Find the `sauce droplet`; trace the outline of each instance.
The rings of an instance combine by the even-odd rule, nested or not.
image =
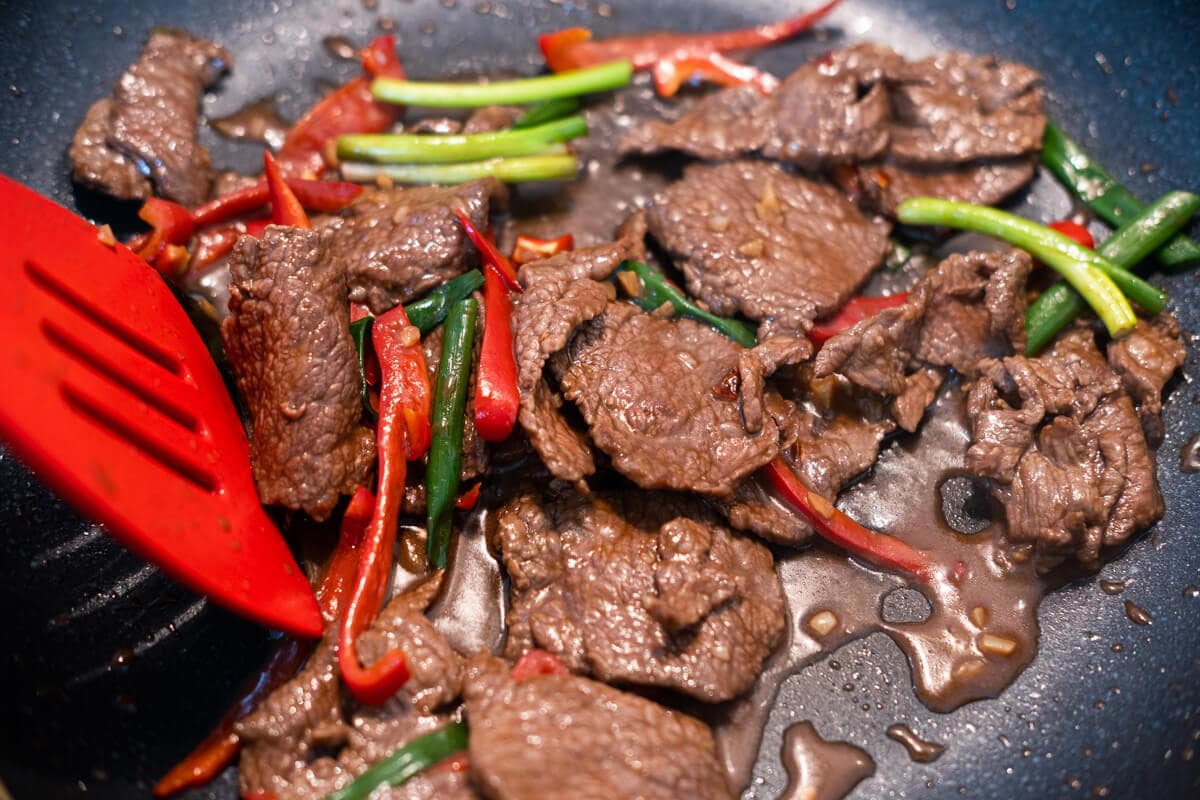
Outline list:
[[[1200,596],[1200,588],[1193,585],[1187,585],[1183,591],[1183,595],[1188,598],[1194,598]]]
[[[1126,586],[1124,581],[1116,581],[1101,579],[1099,585],[1103,592],[1109,595],[1117,595],[1123,592]]]
[[[845,742],[829,742],[821,737],[810,722],[805,721],[791,726],[785,731],[781,757],[788,776],[788,784],[778,800],[841,800],[862,780],[874,774],[876,764],[864,750]]]
[[[899,723],[887,728],[886,733],[888,737],[902,744],[906,749],[911,760],[918,763],[928,763],[934,761],[942,755],[945,750],[944,745],[922,739],[905,724]]]
[[[127,647],[123,647],[116,650],[113,654],[110,661],[112,668],[119,670],[124,670],[130,667],[137,657],[136,652],[131,648]]]
[[[289,126],[278,114],[272,98],[262,98],[244,106],[228,116],[210,120],[210,126],[225,138],[236,141],[250,141],[261,142],[277,149],[282,145]]]
[[[323,38],[322,44],[328,53],[336,58],[346,60],[354,60],[357,56],[357,48],[347,38],[342,36],[331,35]]]
[[[1150,614],[1129,600],[1125,600],[1124,605],[1126,614],[1129,619],[1136,624],[1141,625],[1152,625],[1152,619]]]
[[[1194,434],[1187,442],[1181,450],[1180,459],[1180,468],[1182,472],[1189,473],[1200,472],[1200,434]]]

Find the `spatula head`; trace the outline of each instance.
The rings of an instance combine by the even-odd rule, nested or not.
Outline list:
[[[160,275],[125,247],[101,244],[94,225],[6,177],[0,176],[0,367],[5,385],[0,390],[0,436],[45,482],[125,544],[181,582],[235,612],[273,628],[304,636],[319,636],[323,625],[312,590],[282,537],[259,505],[250,470],[248,441],[223,382],[201,338]]]

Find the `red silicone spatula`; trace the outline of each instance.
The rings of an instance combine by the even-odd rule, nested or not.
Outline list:
[[[45,482],[131,549],[187,586],[239,614],[273,628],[308,637],[320,636],[323,624],[311,588],[280,535],[259,504],[251,474],[247,439],[220,375],[201,338],[160,276],[127,248],[101,244],[95,226],[10,179],[0,178],[0,436]]]

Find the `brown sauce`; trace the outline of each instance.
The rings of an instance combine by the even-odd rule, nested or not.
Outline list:
[[[1129,600],[1125,600],[1124,605],[1125,612],[1128,619],[1136,624],[1146,626],[1151,625],[1153,621],[1151,615],[1143,609]]]
[[[332,57],[343,60],[355,60],[358,56],[358,50],[354,44],[347,38],[343,36],[333,35],[325,36],[321,41],[325,49]]]
[[[875,764],[872,758],[860,748],[845,742],[829,742],[821,737],[810,722],[806,721],[791,726],[785,731],[781,757],[788,775],[788,784],[778,800],[841,800],[863,780],[874,774]]]
[[[281,147],[290,125],[279,116],[272,98],[268,97],[253,101],[231,114],[220,118],[209,120],[209,125],[222,136],[231,140],[260,142],[274,148]]]
[[[1101,579],[1099,585],[1102,591],[1109,595],[1117,595],[1125,591],[1126,585],[1124,581],[1117,581]]]
[[[897,723],[889,727],[886,731],[886,735],[904,746],[911,760],[918,763],[929,763],[938,759],[945,751],[945,745],[925,740],[921,738],[905,724]]]
[[[1180,456],[1180,468],[1182,472],[1190,473],[1200,472],[1200,434],[1196,434],[1191,436],[1182,449]]]

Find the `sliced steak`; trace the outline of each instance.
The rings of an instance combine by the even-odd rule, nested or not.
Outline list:
[[[469,761],[471,777],[486,797],[502,800],[541,800],[552,796],[586,799],[614,798],[727,800],[733,796],[717,758],[712,733],[702,722],[680,712],[669,710],[641,697],[574,675],[538,675],[517,682],[504,661],[482,654],[468,662],[464,693],[466,715],[470,726]]]
[[[416,187],[369,191],[338,214],[327,219],[323,225],[332,232],[330,256],[345,275],[350,288],[350,299],[367,305],[373,313],[380,314],[401,303],[406,303],[475,265],[478,256],[457,219],[454,210],[462,208],[478,229],[486,229],[490,204],[503,192],[499,183],[489,179],[451,187]]]
[[[142,173],[137,162],[123,154],[109,144],[112,122],[113,101],[110,96],[97,101],[88,109],[83,122],[74,135],[69,152],[74,179],[90,188],[102,191],[118,199],[125,200],[145,199],[152,194],[152,186],[148,177]]]
[[[1150,321],[1142,320],[1129,336],[1110,342],[1107,349],[1107,357],[1112,368],[1121,378],[1125,388],[1135,403],[1149,441],[1156,447],[1161,441],[1163,433],[1160,414],[1162,407],[1162,392],[1165,385],[1183,364],[1186,357],[1186,348],[1181,339],[1178,323],[1168,312],[1162,312]]]
[[[261,239],[241,236],[231,256],[230,314],[221,325],[223,344],[251,418],[251,459],[261,502],[303,510],[318,520],[327,517],[341,494],[350,493],[359,485],[374,459],[373,435],[360,425],[359,371],[353,342],[350,338],[347,293],[343,274],[326,255],[329,241],[317,231],[269,225]]]
[[[602,282],[623,260],[640,257],[642,248],[639,228],[635,235],[625,236],[615,242],[567,252],[523,266],[519,276],[525,291],[517,297],[513,313],[514,344],[521,397],[519,421],[535,449],[553,475],[576,483],[594,472],[595,466],[586,436],[572,427],[561,412],[562,399],[546,381],[542,373],[549,358],[564,348],[578,326],[602,313],[614,296],[612,285]]]
[[[1022,156],[1009,159],[979,161],[961,165],[915,166],[892,163],[865,165],[850,171],[850,181],[838,180],[852,196],[860,197],[871,208],[894,219],[899,204],[910,197],[929,196],[984,205],[998,205],[1031,181],[1036,174],[1037,156]]]
[[[462,660],[421,612],[432,597],[425,585],[390,602],[369,630],[359,637],[359,652],[365,666],[370,666],[388,647],[400,647],[406,654],[412,675],[405,687],[380,707],[360,706],[339,683],[334,632],[329,633],[297,676],[271,694],[254,712],[238,723],[237,730],[243,744],[239,764],[239,786],[243,797],[265,792],[280,800],[321,800],[409,741],[446,725],[451,719],[448,711],[459,696],[462,683]],[[428,797],[469,799],[475,796],[461,774],[442,767],[423,772],[420,780],[380,794],[380,800]]]
[[[896,80],[891,97],[893,123],[889,155],[895,162],[914,165],[961,164],[983,159],[1015,157],[1040,151],[1046,118],[1042,108],[1041,75],[1024,64],[1000,61],[993,56],[976,56],[963,52],[950,52],[904,65],[893,73]]]
[[[510,127],[521,117],[524,112],[522,108],[515,106],[501,106],[497,105],[478,109],[471,114],[463,125],[461,133],[472,134],[498,131]]]
[[[507,654],[513,660],[534,647],[548,650],[574,671],[614,683],[671,688],[708,702],[724,701],[747,691],[757,678],[764,660],[780,642],[785,623],[783,594],[768,549],[727,530],[703,504],[686,496],[629,490],[592,496],[573,492],[545,501],[529,495],[511,501],[499,511],[497,539],[511,583]]]
[[[741,161],[717,165],[693,165],[686,170],[683,178],[660,193],[647,213],[649,232],[677,259],[690,291],[718,314],[742,314],[755,321],[774,320],[778,325],[803,333],[814,319],[838,309],[882,261],[887,247],[888,224],[864,217],[838,190],[828,184],[791,174],[774,164]]]
[[[770,98],[768,112],[771,134],[763,150],[766,157],[796,164],[804,169],[817,170],[837,165],[875,159],[883,153],[889,142],[889,94],[884,78],[900,70],[904,60],[891,48],[870,44],[861,44],[834,52],[803,66],[786,79]]]
[[[921,366],[950,367],[971,378],[980,359],[1001,357],[1024,347],[1025,282],[1033,265],[1028,255],[1019,249],[1003,252],[974,252],[949,256],[917,283],[902,306],[885,309],[827,340],[815,358],[814,373],[818,378],[840,373],[857,386],[874,393],[900,397],[913,390],[909,376]],[[916,408],[905,408],[905,416],[911,420]]]
[[[614,468],[645,488],[666,488],[718,495],[730,494],[738,481],[772,459],[778,451],[779,432],[773,420],[763,419],[757,434],[747,432],[736,395],[723,397],[721,390],[730,374],[736,376],[741,347],[708,326],[689,319],[666,319],[647,314],[629,303],[612,303],[602,315],[585,324],[571,342],[559,380],[565,397],[579,408],[595,445],[610,456]]]
[[[1036,358],[1017,356],[982,363],[983,376],[971,386],[967,404],[973,439],[967,454],[967,467],[988,479],[994,496],[1005,509],[1009,542],[1030,546],[1039,567],[1047,570],[1070,556],[1089,569],[1099,568],[1102,548],[1117,545],[1161,518],[1164,508],[1155,475],[1153,449],[1147,444],[1143,427],[1119,376],[1109,368],[1090,329],[1079,325],[1060,337],[1048,351]]]
[[[196,139],[201,95],[232,63],[229,53],[220,46],[178,30],[155,28],[138,58],[119,78],[109,100],[93,104],[73,141],[70,153],[76,180],[125,200],[148,197],[151,181],[157,194],[190,207],[206,201],[213,176],[209,153]]]
[[[700,100],[691,108],[674,121],[651,120],[632,130],[618,146],[618,153],[623,156],[634,154],[649,155],[671,150],[683,152],[701,159],[718,160],[737,157],[757,150],[765,145],[771,133],[767,99],[754,86],[740,86],[711,93]]]

